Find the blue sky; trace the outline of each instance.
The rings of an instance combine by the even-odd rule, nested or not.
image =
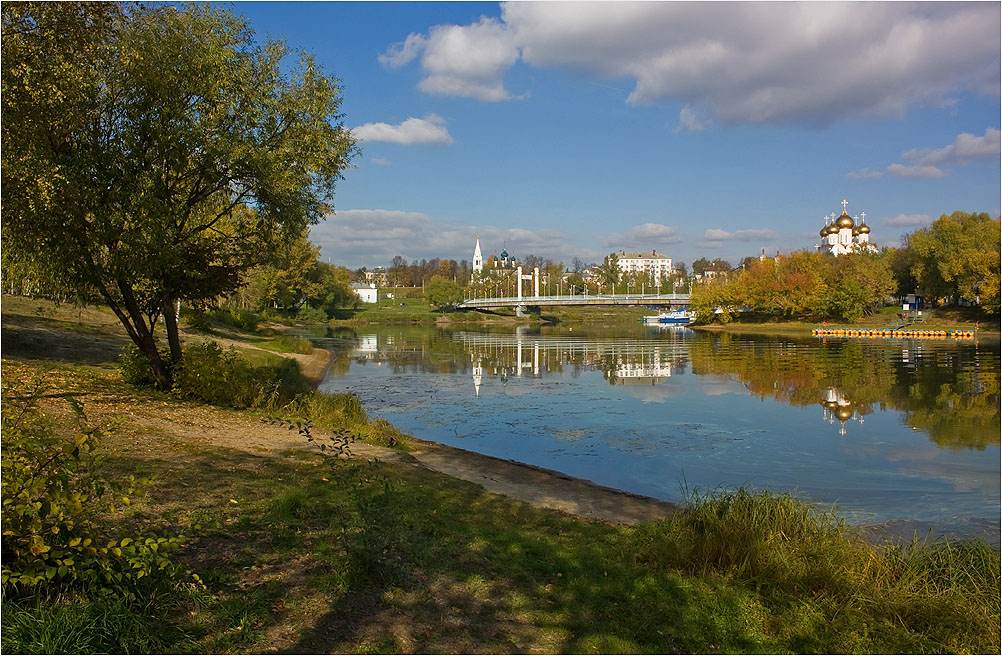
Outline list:
[[[348,267],[387,265],[393,257],[470,259],[477,234],[486,255],[506,249],[519,258],[531,253],[568,264],[576,256],[589,263],[614,250],[656,250],[687,264],[702,256],[738,261],[743,256],[813,247],[826,215],[840,212],[845,198],[851,215],[865,212],[873,241],[882,246],[954,209],[1000,214],[1000,3],[636,3],[614,2],[442,3],[236,2],[232,8],[249,19],[259,39],[276,38],[313,53],[326,71],[342,79],[344,123],[357,134],[363,153],[338,187],[335,215],[311,231],[325,258]]]

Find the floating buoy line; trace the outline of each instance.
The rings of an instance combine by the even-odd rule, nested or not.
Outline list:
[[[814,328],[811,336],[820,337],[888,339],[943,339],[947,338],[973,340],[976,332],[972,330],[957,330],[945,331],[906,329],[868,329],[834,328]]]

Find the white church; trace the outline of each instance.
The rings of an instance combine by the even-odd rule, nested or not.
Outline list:
[[[870,228],[865,223],[865,212],[851,218],[845,209],[849,201],[843,200],[843,213],[836,219],[834,213],[825,217],[825,226],[820,230],[821,242],[816,247],[818,253],[828,252],[836,256],[844,255],[852,253],[877,253],[878,249],[874,243],[870,242]]]

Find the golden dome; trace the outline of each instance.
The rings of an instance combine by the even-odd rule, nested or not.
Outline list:
[[[852,229],[855,225],[853,220],[847,213],[844,208],[842,215],[837,218],[834,224],[839,229],[847,228]]]
[[[852,416],[853,412],[850,406],[840,406],[835,414],[838,419],[842,422],[846,421]]]
[[[828,233],[828,229],[829,227],[827,224],[820,230],[819,235],[822,237],[826,237]]]
[[[827,234],[836,234],[839,232],[839,228],[834,224],[836,223],[833,223],[828,226],[826,230]]]
[[[858,233],[861,234],[869,234],[870,232],[870,228],[864,223],[858,227]]]

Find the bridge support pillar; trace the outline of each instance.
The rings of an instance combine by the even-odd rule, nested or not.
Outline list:
[[[529,310],[527,306],[523,304],[520,304],[515,307],[517,317],[525,317],[529,314]]]

